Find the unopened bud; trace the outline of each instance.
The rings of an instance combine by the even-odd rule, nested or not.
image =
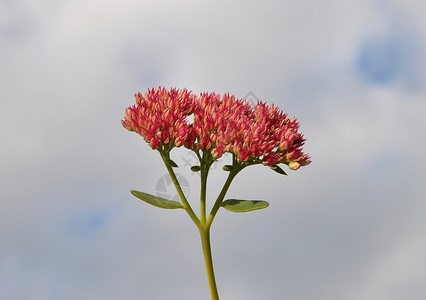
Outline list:
[[[293,162],[290,162],[288,166],[289,166],[290,169],[295,170],[299,169],[300,168],[300,164],[297,162],[291,161]]]

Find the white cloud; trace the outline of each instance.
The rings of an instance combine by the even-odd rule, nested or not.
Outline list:
[[[313,164],[284,178],[265,168],[253,167],[237,177],[229,195],[269,200],[271,205],[267,210],[244,215],[220,212],[213,227],[214,253],[219,285],[225,299],[277,298],[284,294],[290,298],[345,299],[360,287],[362,299],[384,299],[410,289],[414,296],[421,292],[425,266],[417,263],[424,245],[420,228],[424,227],[421,198],[424,194],[423,153],[426,146],[420,135],[424,127],[424,56],[415,55],[412,62],[420,71],[409,73],[420,78],[417,89],[397,83],[382,86],[366,85],[357,75],[354,65],[362,41],[367,37],[388,35],[390,20],[412,35],[413,47],[421,50],[426,39],[421,1],[401,1],[379,6],[371,1],[341,2],[261,4],[253,2],[129,1],[120,2],[84,1],[75,2],[27,1],[1,4],[3,13],[0,24],[1,54],[0,88],[1,105],[0,118],[2,195],[0,205],[1,238],[5,246],[0,251],[0,297],[27,299],[57,299],[59,295],[72,299],[147,298],[200,299],[208,295],[197,232],[184,213],[158,211],[141,203],[127,192],[133,188],[154,192],[157,181],[165,172],[158,156],[136,135],[125,131],[120,124],[124,109],[131,104],[134,92],[158,85],[186,87],[197,91],[229,91],[242,98],[251,90],[261,99],[275,102],[299,118],[307,139],[306,150],[312,154]],[[219,187],[221,180],[218,169],[212,176],[211,186]],[[397,231],[395,238],[390,235],[390,228]],[[20,288],[23,282],[29,294]]]

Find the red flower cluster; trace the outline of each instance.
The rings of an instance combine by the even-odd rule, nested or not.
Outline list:
[[[193,131],[185,118],[194,112],[196,97],[186,90],[182,90],[172,89],[168,91],[164,88],[159,88],[155,90],[153,89],[145,93],[145,98],[141,93],[135,94],[136,104],[130,107],[125,110],[125,117],[121,124],[129,131],[134,131],[141,135],[150,145],[153,149],[157,149],[163,144],[168,144],[172,142],[178,147],[184,144],[186,148],[191,148],[195,140],[195,136]]]
[[[214,93],[202,93],[198,98],[186,90],[173,89],[169,91],[161,87],[157,89],[148,90],[144,98],[140,93],[136,94],[136,105],[126,109],[124,119],[122,123],[126,129],[139,133],[150,145],[154,149],[158,149],[161,145],[172,143],[178,147],[183,145],[189,149],[210,151],[215,158],[221,157],[224,152],[235,153],[240,161],[260,161],[265,165],[272,166],[282,162],[288,164],[290,168],[296,169],[311,162],[308,154],[304,154],[301,148],[305,141],[302,134],[298,133],[299,124],[295,118],[290,119],[277,107],[260,102],[253,106],[245,100],[241,100],[227,94],[221,96]],[[187,119],[190,115],[194,116],[192,125]]]

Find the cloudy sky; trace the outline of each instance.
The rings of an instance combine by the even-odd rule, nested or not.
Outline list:
[[[0,300],[147,299],[210,299],[197,229],[183,211],[165,211],[148,205],[130,195],[130,188],[152,193],[160,191],[166,170],[157,152],[151,150],[140,137],[123,129],[120,123],[125,108],[133,104],[135,92],[158,86],[188,88],[197,94],[204,91],[228,92],[242,98],[251,92],[250,97],[277,104],[291,116],[297,116],[307,140],[305,150],[311,154],[314,163],[284,177],[262,166],[253,166],[237,176],[228,194],[229,198],[263,199],[271,203],[267,209],[245,214],[235,214],[220,209],[212,228],[213,257],[221,300],[282,299],[373,300],[422,299],[426,293],[426,217],[425,187],[426,71],[426,5],[424,0],[291,1],[203,1],[0,0],[0,184]],[[194,158],[182,148],[171,154],[181,167],[178,171],[187,184],[189,197],[196,207],[198,178],[183,167]],[[211,204],[225,178],[219,164],[227,163],[224,157],[212,171],[209,183],[209,199]]]

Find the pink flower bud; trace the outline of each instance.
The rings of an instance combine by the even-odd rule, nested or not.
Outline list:
[[[293,161],[289,163],[289,168],[293,170],[296,170],[300,168],[300,164],[297,162]]]

